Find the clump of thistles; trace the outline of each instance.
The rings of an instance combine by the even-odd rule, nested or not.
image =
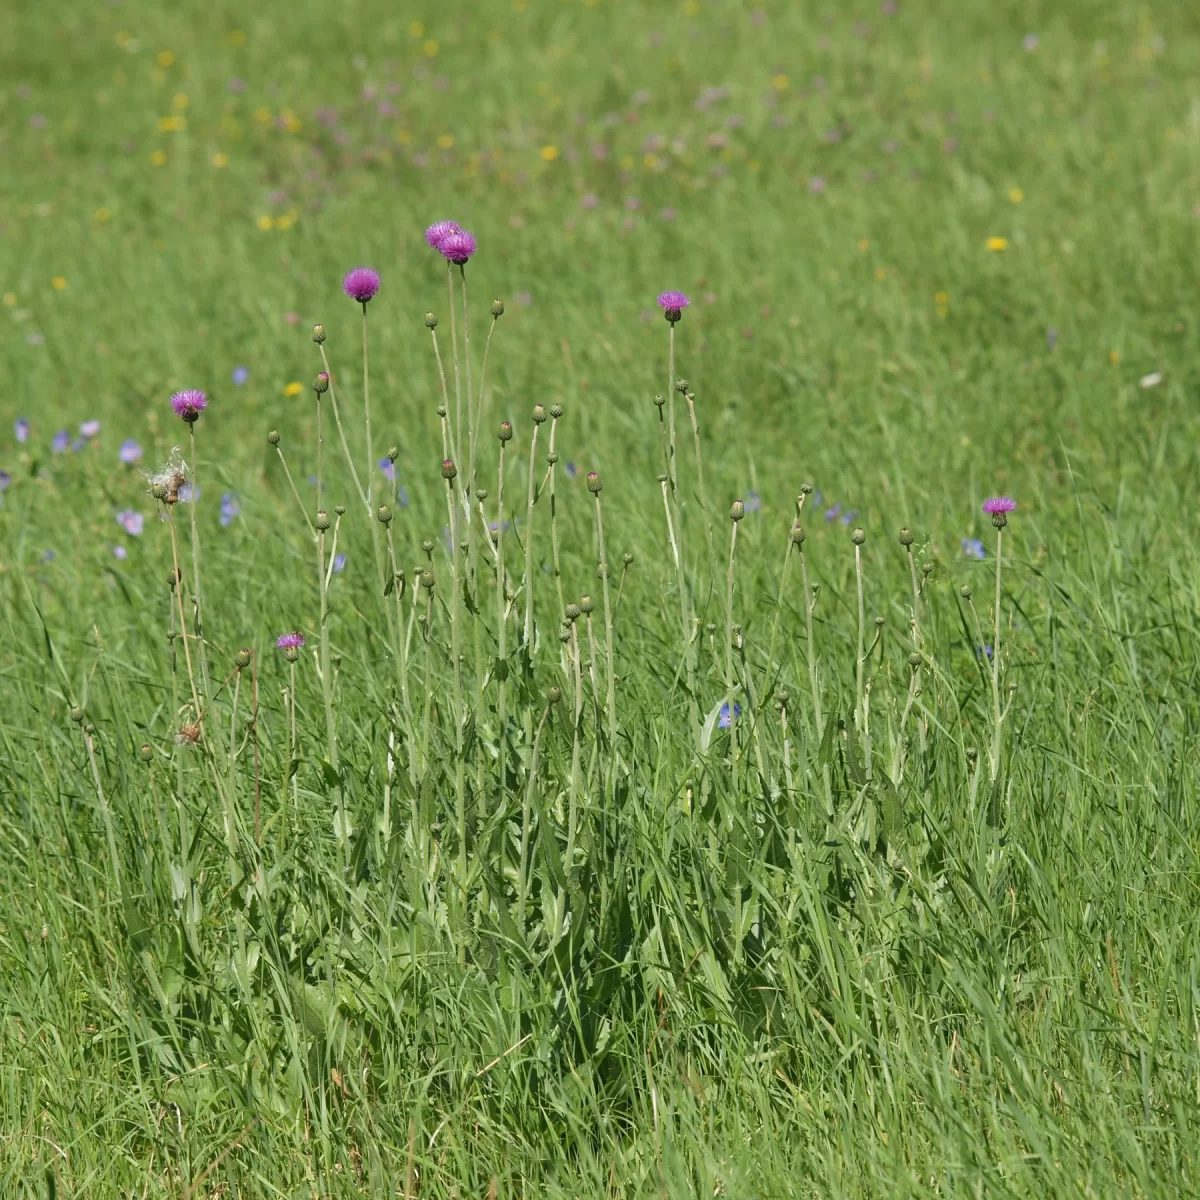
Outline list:
[[[464,265],[476,251],[477,247],[476,240],[472,234],[464,230],[459,230],[446,234],[435,248],[450,262],[456,265]]]
[[[987,498],[981,507],[983,512],[991,516],[993,526],[997,529],[1003,529],[1007,523],[1007,514],[1015,510],[1016,502],[1011,497],[1005,496]]]
[[[348,272],[345,276],[343,282],[343,290],[348,297],[364,305],[368,302],[378,293],[380,286],[380,277],[376,271],[368,267],[357,267]]]
[[[660,294],[657,298],[658,305],[663,309],[666,320],[673,325],[681,319],[682,310],[689,307],[690,301],[686,294],[680,291],[667,291]]]
[[[206,408],[209,400],[203,391],[192,389],[174,392],[170,398],[170,404],[175,414],[189,424],[194,423]]]

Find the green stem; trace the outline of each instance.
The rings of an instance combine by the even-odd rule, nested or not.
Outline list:
[[[353,479],[355,488],[367,510],[368,518],[372,517],[370,502],[366,492],[363,488],[357,473],[340,418],[340,412],[336,397],[336,391],[325,348],[323,343],[319,345],[324,370],[330,381],[329,386],[329,394],[338,431],[345,458]]]
[[[733,604],[735,573],[735,550],[739,522],[735,519],[732,523],[726,594],[725,680],[726,698],[726,710],[729,720],[732,790],[735,802],[738,794],[739,741],[733,694]]]
[[[201,553],[198,533],[197,514],[199,492],[198,469],[195,434],[195,421],[189,423],[191,463],[191,478],[190,523],[193,566],[193,590],[194,628],[197,645],[203,695],[207,697],[211,691],[203,632],[201,577]]]
[[[550,710],[548,703],[538,724],[533,741],[528,775],[522,809],[520,848],[520,859],[518,867],[518,927],[523,933],[527,903],[528,877],[528,852],[533,798],[536,785],[541,739]]]

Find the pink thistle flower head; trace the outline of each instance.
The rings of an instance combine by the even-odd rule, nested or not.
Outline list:
[[[208,401],[206,394],[200,390],[190,389],[175,392],[170,398],[170,404],[176,415],[189,424],[193,424],[207,407]]]
[[[437,246],[441,254],[450,262],[460,266],[466,263],[476,251],[477,247],[476,240],[472,234],[464,230],[457,230],[446,235]]]
[[[305,638],[300,632],[289,632],[279,636],[276,641],[276,647],[279,649],[289,650],[290,649],[297,650],[303,647],[307,643]]]
[[[442,220],[431,225],[425,230],[424,237],[427,244],[432,248],[440,250],[441,244],[449,235],[461,232],[461,227],[454,221]]]
[[[357,267],[348,272],[345,276],[343,282],[343,289],[346,295],[356,301],[365,305],[378,293],[380,286],[380,276],[376,271],[368,267]]]
[[[999,531],[1007,525],[1007,514],[1015,510],[1016,502],[1008,496],[990,497],[982,504],[982,511],[992,517],[992,524]]]
[[[657,298],[658,305],[663,309],[666,320],[673,325],[680,320],[683,309],[689,306],[690,301],[686,293],[676,290],[662,292]]]

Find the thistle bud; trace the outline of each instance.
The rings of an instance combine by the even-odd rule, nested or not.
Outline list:
[[[797,523],[793,526],[790,536],[792,544],[793,544],[801,547],[806,538],[806,532],[803,526]]]
[[[634,555],[629,552],[625,552],[622,556],[623,565],[628,568],[634,563]]]
[[[556,465],[559,460],[558,452],[550,452],[546,457],[546,461],[548,465],[552,466]]]
[[[299,651],[298,647],[292,646],[286,646],[284,652],[285,660],[292,664],[299,660]]]
[[[154,751],[150,744],[142,744],[139,751],[139,756],[142,762],[149,763],[153,760]]]
[[[547,701],[549,705],[555,705],[561,700],[562,696],[561,688],[556,685],[550,688],[547,693]]]
[[[497,437],[501,443],[505,443],[511,440],[513,436],[513,429],[510,421],[505,420],[500,423],[498,428]]]
[[[907,548],[913,544],[914,539],[913,535],[908,527],[902,527],[899,534],[899,541],[902,546]]]
[[[669,476],[665,473],[659,473],[656,477],[657,482],[661,484],[667,483]]]
[[[686,395],[689,389],[689,382],[685,379],[680,379],[676,381],[675,386],[676,390],[682,394]]]
[[[326,339],[326,332],[323,325],[319,323],[313,325],[312,336],[314,343],[319,344],[323,344]]]
[[[84,709],[78,706],[71,707],[69,715],[71,721],[77,724],[81,724],[85,718],[85,714]]]
[[[800,491],[803,496],[811,495],[814,490],[813,485],[810,483],[801,484]]]
[[[395,446],[390,446],[386,452],[386,456],[393,465],[399,457],[399,449]]]
[[[426,312],[424,319],[425,326],[432,331],[436,329],[438,324],[438,317],[432,312]]]
[[[377,510],[377,518],[381,524],[388,525],[394,518],[389,506],[385,504],[380,504]]]
[[[497,319],[505,313],[505,307],[503,301],[497,298],[492,303],[490,307],[490,312],[494,319]]]
[[[919,652],[914,651],[908,655],[908,664],[913,671],[918,670],[922,664],[922,657]]]
[[[790,702],[790,695],[786,690],[780,689],[775,696],[775,701],[778,707],[782,709],[786,709]]]
[[[558,637],[560,643],[566,644],[570,642],[572,638],[572,632],[570,622],[564,622],[560,627]]]
[[[881,616],[877,616],[874,620],[874,623],[877,630],[882,630],[885,623],[885,618]]]
[[[582,614],[581,606],[573,602],[567,604],[565,608],[565,616],[568,621],[573,622],[577,620]]]
[[[978,755],[978,750],[974,747],[968,747],[965,751],[966,758],[969,764],[973,765],[977,759]]]
[[[422,540],[421,547],[422,551],[428,555],[431,555],[434,549],[434,542],[429,539]]]
[[[420,586],[431,591],[435,585],[435,577],[433,571],[429,569],[425,569],[421,573],[419,580]]]
[[[960,587],[959,592],[960,596],[965,600],[971,600],[973,593],[969,585],[964,584]]]
[[[579,606],[582,613],[589,616],[594,610],[594,603],[589,595],[586,594],[580,597]]]
[[[312,389],[316,394],[320,395],[328,391],[330,383],[330,378],[327,372],[322,371],[315,376],[312,385]]]
[[[661,410],[665,403],[665,398],[660,394],[656,394],[654,398],[654,404]]]
[[[344,505],[339,504],[335,505],[334,512],[339,517],[345,515],[346,509]]]
[[[168,493],[168,489],[164,483],[155,483],[151,489],[151,493],[154,498],[160,501],[165,500]]]
[[[168,587],[173,590],[181,581],[181,571],[177,568],[173,568],[168,571]]]
[[[740,500],[736,500],[732,505],[729,512],[729,516],[732,521],[736,523],[741,521],[745,515],[745,508],[744,503]]]
[[[552,419],[556,420],[562,417],[564,412],[563,404],[559,403],[555,403],[550,406],[549,413]]]
[[[267,439],[270,445],[275,446],[279,445],[281,438],[279,432],[276,430],[272,430],[268,432]]]
[[[246,647],[238,650],[235,656],[235,665],[240,670],[250,665],[252,658],[252,651]]]
[[[922,565],[923,575],[928,576],[933,572],[935,566],[931,563],[926,563]]]
[[[587,490],[597,496],[602,490],[602,483],[597,472],[588,472],[586,479]]]
[[[532,413],[532,419],[535,424],[539,425],[547,420],[547,412],[543,404],[539,403],[534,406]]]
[[[457,476],[457,469],[453,461],[447,458],[442,462],[441,473],[444,480],[451,481]]]
[[[857,546],[862,546],[865,542],[865,532],[860,526],[854,529],[852,536],[852,541]]]
[[[447,415],[447,410],[445,404],[440,404],[437,406],[436,413],[440,419],[444,419]]]
[[[607,562],[599,562],[597,569],[597,578],[604,580],[609,577],[609,568]]]
[[[315,526],[317,530],[322,532],[327,531],[330,527],[331,523],[327,512],[323,510],[319,510],[316,515]]]
[[[487,499],[489,492],[484,488],[478,488],[475,493],[475,497],[479,503],[483,503]]]

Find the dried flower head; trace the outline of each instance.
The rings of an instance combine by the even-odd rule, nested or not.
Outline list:
[[[180,456],[178,448],[174,448],[168,461],[157,473],[146,473],[148,489],[155,498],[167,504],[176,504],[180,498],[180,489],[187,485],[188,475],[187,465]]]
[[[380,286],[380,277],[376,271],[368,267],[357,267],[348,272],[345,276],[343,282],[343,290],[348,297],[364,305],[372,299],[378,293]]]
[[[206,395],[203,391],[192,389],[175,392],[170,398],[170,403],[175,414],[189,424],[194,423],[202,412],[206,409],[208,402]]]
[[[443,256],[450,262],[460,266],[466,263],[474,254],[477,248],[476,240],[473,235],[464,230],[456,230],[447,234],[436,247]]]
[[[201,737],[201,727],[195,723],[183,723],[174,737],[178,746],[189,746],[196,745]]]

